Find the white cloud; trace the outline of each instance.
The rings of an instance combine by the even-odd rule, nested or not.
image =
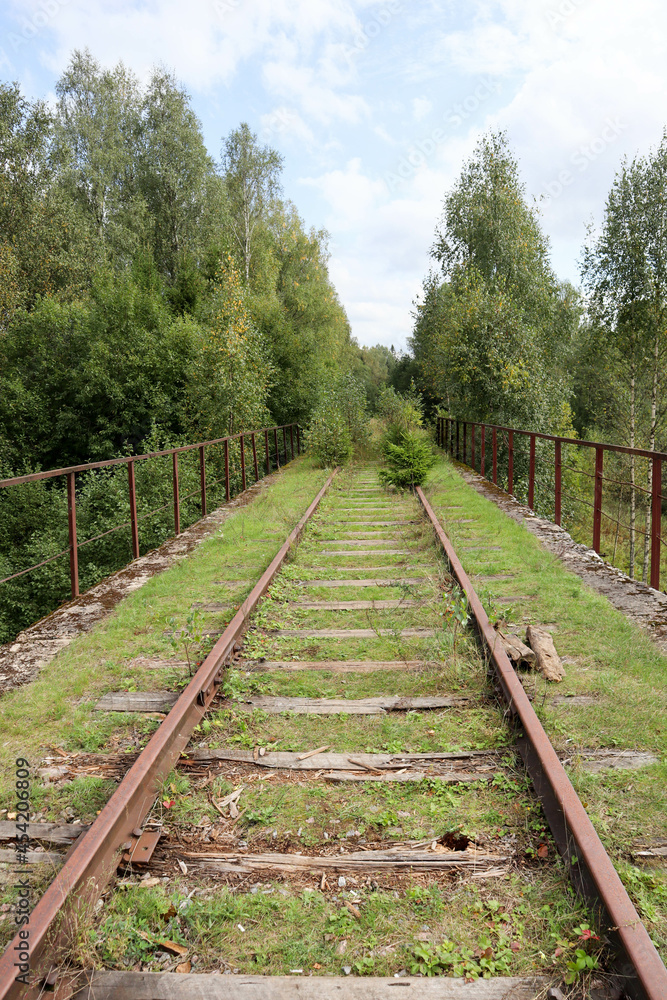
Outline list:
[[[431,111],[433,106],[431,101],[425,97],[415,97],[412,102],[413,116],[416,121],[420,121],[428,116]]]

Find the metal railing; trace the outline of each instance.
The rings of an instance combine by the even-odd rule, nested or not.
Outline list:
[[[453,457],[477,470],[485,478],[489,444],[491,455],[491,481],[498,486],[498,466],[499,444],[506,456],[506,491],[513,495],[517,446],[514,436],[528,438],[528,480],[527,503],[532,510],[535,505],[536,470],[536,441],[553,441],[553,521],[561,526],[563,503],[563,497],[590,507],[593,515],[592,534],[592,548],[600,554],[602,521],[604,517],[621,527],[630,528],[643,537],[650,533],[650,587],[660,590],[661,528],[662,501],[667,499],[662,493],[662,463],[667,460],[667,453],[576,439],[539,432],[463,420],[450,417],[437,417],[436,422],[436,439],[438,446],[446,449]],[[646,524],[645,529],[627,525],[612,517],[603,510],[603,481],[639,492],[650,498],[650,527]],[[636,483],[604,476],[604,452],[633,456],[650,462],[650,491]],[[563,446],[594,449],[594,472],[590,473],[563,464]],[[592,479],[592,501],[568,493],[563,487],[563,469]],[[647,502],[647,523],[649,519]]]
[[[230,477],[230,442],[239,440],[242,490],[247,488],[246,450],[248,438],[250,442],[255,483],[260,479],[257,440],[263,434],[265,476],[271,472],[269,434],[273,437],[275,466],[279,469],[281,464],[279,434],[282,430],[283,464],[288,462],[288,436],[291,458],[295,458],[295,438],[297,455],[301,453],[301,435],[299,425],[294,423],[251,431],[246,431],[220,438],[159,451],[56,469],[0,480],[0,489],[43,480],[66,476],[69,544],[65,549],[40,562],[0,579],[0,584],[18,578],[69,554],[71,593],[72,598],[79,596],[78,554],[81,547],[130,526],[133,558],[139,558],[139,522],[160,512],[173,505],[174,535],[181,534],[181,503],[193,493],[181,497],[179,489],[179,455],[199,449],[199,489],[201,516],[207,515],[207,490],[224,480],[226,501],[231,500]],[[76,474],[120,465],[127,465],[130,519],[84,541],[77,539]],[[135,463],[162,456],[172,456],[172,480],[173,498],[166,504],[137,517],[137,493],[135,481]],[[214,445],[224,445],[224,478],[207,483],[205,448]]]

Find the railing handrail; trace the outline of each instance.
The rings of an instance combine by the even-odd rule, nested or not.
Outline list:
[[[275,425],[265,428],[243,431],[220,438],[208,440],[187,445],[139,455],[133,455],[44,471],[17,477],[0,480],[0,488],[22,484],[69,474],[145,460],[150,458],[171,455],[199,448],[222,443],[256,434],[298,426],[296,422],[283,425]]]
[[[510,432],[521,435],[556,442],[594,448],[600,447],[606,450],[627,454],[633,454],[641,457],[652,458],[656,457],[667,461],[667,453],[654,450],[636,448],[576,438],[571,438],[532,430],[528,430],[502,425],[497,425],[467,418],[459,418],[448,415],[442,415],[438,419],[458,420],[462,423],[473,424],[477,427],[484,427],[492,430]]]
[[[660,588],[661,531],[662,503],[665,498],[662,493],[662,467],[667,458],[667,453],[651,450],[584,440],[498,425],[441,415],[436,417],[436,443],[442,447],[448,447],[458,460],[461,451],[460,427],[463,431],[463,462],[467,463],[467,433],[469,426],[472,432],[470,441],[471,465],[475,469],[475,431],[480,429],[480,473],[484,478],[486,431],[490,430],[493,468],[492,483],[497,484],[498,432],[507,434],[508,465],[507,470],[507,492],[511,495],[513,491],[514,459],[514,434],[530,438],[530,448],[528,487],[528,506],[534,510],[536,475],[536,439],[548,440],[554,443],[554,523],[561,525],[561,501],[564,494],[562,486],[562,445],[592,448],[595,452],[595,472],[591,476],[594,483],[594,499],[592,504],[585,501],[593,510],[593,531],[592,548],[600,555],[602,516],[608,516],[602,509],[602,499],[604,476],[604,451],[641,457],[651,460],[649,490],[641,490],[650,497],[650,586],[656,590]],[[645,534],[648,535],[648,510]],[[637,488],[636,484],[630,483],[631,488]]]

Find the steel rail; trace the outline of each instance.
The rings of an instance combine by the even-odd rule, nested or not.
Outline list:
[[[91,914],[94,904],[117,868],[119,855],[151,809],[162,782],[172,769],[188,742],[194,727],[200,722],[216,694],[222,678],[222,669],[228,662],[248,620],[337,474],[335,468],[239,609],[180,697],[87,832],[76,841],[59,872],[31,913],[25,928],[29,930],[30,974],[35,983],[27,987],[16,981],[15,953],[24,948],[24,942],[16,935],[0,958],[0,1000],[28,999],[41,996],[41,985],[56,968],[76,933],[80,921]]]
[[[483,643],[487,647],[497,680],[510,712],[523,731],[518,737],[517,744],[543,808],[556,843],[577,891],[591,902],[604,918],[617,953],[615,971],[623,977],[623,988],[636,1000],[667,1000],[667,971],[548,738],[504,649],[454,549],[421,488],[417,487],[416,492],[447,556],[452,573],[466,596]]]

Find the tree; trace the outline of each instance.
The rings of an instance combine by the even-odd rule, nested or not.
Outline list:
[[[247,123],[241,123],[239,128],[232,131],[225,141],[223,153],[223,165],[225,173],[225,184],[229,202],[231,226],[235,242],[241,256],[246,283],[250,282],[250,272],[258,227],[268,219],[269,212],[280,193],[279,175],[282,169],[282,158],[279,153],[268,146],[259,146],[256,134],[251,131]]]
[[[534,212],[527,205],[516,162],[502,132],[484,135],[446,200],[431,254],[440,266],[440,275],[432,274],[425,281],[422,301],[416,304],[415,323],[411,345],[420,370],[422,386],[432,399],[440,398],[457,411],[474,419],[529,423],[538,429],[548,429],[560,417],[562,404],[571,393],[566,354],[579,317],[567,291],[559,286],[548,260],[548,245]]]
[[[589,310],[592,320],[606,330],[611,351],[618,359],[615,369],[618,383],[626,385],[628,398],[627,440],[630,447],[642,446],[654,450],[665,409],[659,405],[666,374],[667,336],[667,136],[665,132],[658,148],[648,156],[624,163],[609,192],[601,231],[597,237],[591,237],[584,251],[582,274],[590,294]],[[636,460],[630,456],[630,576],[634,575],[636,552]],[[647,527],[644,544],[642,577],[647,580],[649,556],[649,533]],[[648,465],[647,486],[650,494],[652,470]],[[646,526],[649,518],[650,497],[646,500]],[[623,432],[623,419],[615,428]]]

